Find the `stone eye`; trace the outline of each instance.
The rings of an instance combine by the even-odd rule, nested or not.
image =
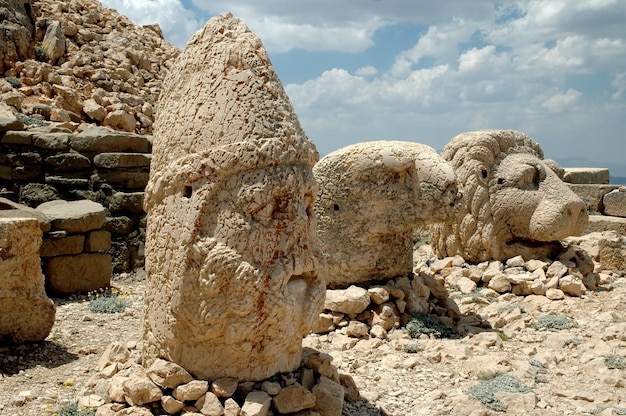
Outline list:
[[[497,183],[498,185],[502,185],[507,181],[503,178],[498,178]]]
[[[486,168],[482,167],[481,170],[481,175],[483,179],[487,179],[488,175],[488,172]]]

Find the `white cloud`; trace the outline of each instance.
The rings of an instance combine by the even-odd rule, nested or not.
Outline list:
[[[364,77],[376,75],[379,71],[374,67],[370,65],[360,68],[356,71],[356,75]]]
[[[622,139],[626,109],[626,33],[623,28],[626,17],[626,0],[516,0],[492,1],[476,0],[416,1],[384,0],[311,0],[304,2],[289,0],[211,0],[193,0],[194,6],[204,12],[203,18],[184,9],[180,0],[103,0],[140,23],[159,22],[169,40],[186,39],[210,16],[229,11],[246,22],[261,39],[271,54],[293,50],[349,52],[357,59],[378,40],[377,34],[385,27],[387,36],[397,24],[422,24],[420,38],[392,59],[363,61],[361,68],[348,70],[337,63],[325,62],[320,67],[331,68],[306,81],[285,86],[306,131],[323,153],[357,141],[381,139],[400,139],[420,141],[439,149],[459,132],[480,128],[511,128],[521,130],[536,138],[550,157],[559,152],[621,159],[626,150]],[[598,145],[589,150],[589,137]],[[281,73],[281,78],[288,80],[290,75]]]
[[[172,43],[180,48],[184,47],[188,39],[200,28],[204,21],[189,10],[185,9],[180,0],[100,0],[104,6],[115,9],[120,13],[126,16],[138,24],[149,24],[158,23],[163,31],[166,38]]]
[[[553,95],[543,101],[542,106],[548,110],[553,113],[559,113],[564,111],[580,101],[582,94],[578,91],[574,89],[570,88],[564,92],[560,92]]]
[[[387,23],[377,18],[362,22],[349,22],[344,25],[338,26],[323,24],[317,25],[309,23],[303,23],[299,24],[288,21],[282,17],[272,16],[260,18],[254,16],[243,20],[263,41],[265,47],[270,51],[276,53],[287,52],[293,49],[298,48],[310,51],[325,51],[332,50],[340,52],[360,52],[373,46],[373,34]]]
[[[322,51],[361,52],[372,46],[375,33],[383,27],[400,22],[423,23],[430,23],[456,14],[478,19],[487,19],[494,13],[492,4],[481,0],[448,0],[439,2],[423,1],[415,1],[409,2],[394,0],[365,1],[361,0],[309,0],[305,2],[289,0],[266,0],[262,2],[255,0],[244,0],[236,2],[225,0],[217,0],[209,2],[202,0],[192,0],[195,6],[213,15],[228,11],[240,18],[262,39],[264,44],[271,53],[288,51],[297,48],[309,51]]]

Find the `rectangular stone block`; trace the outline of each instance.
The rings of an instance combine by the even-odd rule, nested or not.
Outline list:
[[[39,254],[42,233],[36,218],[0,218],[0,339],[7,340],[11,342],[27,342],[42,341],[48,336],[54,322],[55,310],[54,305],[47,296],[44,289],[44,278],[42,273]]]
[[[112,184],[121,186],[127,189],[144,189],[148,182],[149,176],[149,172],[134,172],[110,170],[99,170],[97,174],[99,180]]]
[[[578,168],[564,168],[565,172],[563,180],[566,182],[576,184],[609,184],[610,177],[608,168],[595,168],[582,167]]]
[[[36,135],[34,139],[34,146],[44,149],[49,150],[69,150],[70,134],[66,133],[41,133]]]
[[[109,254],[99,253],[83,253],[78,255],[53,257],[44,259],[44,272],[46,279],[46,288],[50,294],[61,295],[67,295],[77,293],[85,293],[105,287],[109,286],[112,272],[112,259]]]
[[[584,233],[584,234],[588,234],[593,232],[610,231],[614,231],[622,235],[626,236],[626,218],[612,216],[598,215],[589,215],[589,221],[588,226]]]
[[[49,239],[44,239],[41,246],[40,255],[42,257],[50,257],[66,255],[80,254],[83,250],[85,243],[85,236],[81,234],[77,235],[71,235],[63,238]]]
[[[86,252],[104,252],[108,251],[111,246],[111,233],[105,230],[96,230],[88,233],[86,239],[84,248]]]
[[[626,187],[622,187],[604,195],[603,199],[604,207],[604,214],[607,215],[621,217],[626,217]]]
[[[31,145],[34,143],[34,139],[36,135],[32,132],[26,131],[9,131],[0,139],[0,143],[5,144]]]
[[[121,192],[115,192],[109,199],[109,209],[112,213],[116,213],[125,211],[135,213],[143,213],[144,192],[133,192],[129,193]]]
[[[149,167],[151,162],[151,154],[133,153],[102,153],[95,156],[94,161],[94,166],[109,169],[121,168],[140,167]]]
[[[30,181],[34,181],[39,179],[41,175],[41,168],[40,164],[35,166],[14,166],[11,170],[11,178],[9,178],[13,180]]]
[[[117,132],[103,128],[91,128],[71,137],[70,144],[72,148],[80,152],[128,152],[149,153],[151,149],[150,143],[146,137],[141,135],[130,133]]]
[[[603,212],[604,207],[603,200],[604,195],[620,187],[616,185],[583,184],[568,184],[569,188],[581,198],[585,203],[589,212],[593,214],[597,214]]]

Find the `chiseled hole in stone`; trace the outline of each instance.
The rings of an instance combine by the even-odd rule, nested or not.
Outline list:
[[[313,277],[310,273],[306,272],[299,275],[292,275],[289,280],[287,284],[288,291],[297,298],[304,298],[310,281]]]
[[[193,193],[193,188],[190,186],[186,186],[184,187],[183,196],[187,198],[191,198],[191,197]]]
[[[339,211],[340,208],[338,204],[334,204],[333,206],[333,210],[335,211]]]

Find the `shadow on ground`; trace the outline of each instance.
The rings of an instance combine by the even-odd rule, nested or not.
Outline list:
[[[43,341],[43,342],[14,345],[0,345],[0,374],[9,376],[18,374],[21,371],[30,369],[39,366],[50,369],[65,365],[78,359],[78,355],[68,352],[64,346],[54,341]]]

